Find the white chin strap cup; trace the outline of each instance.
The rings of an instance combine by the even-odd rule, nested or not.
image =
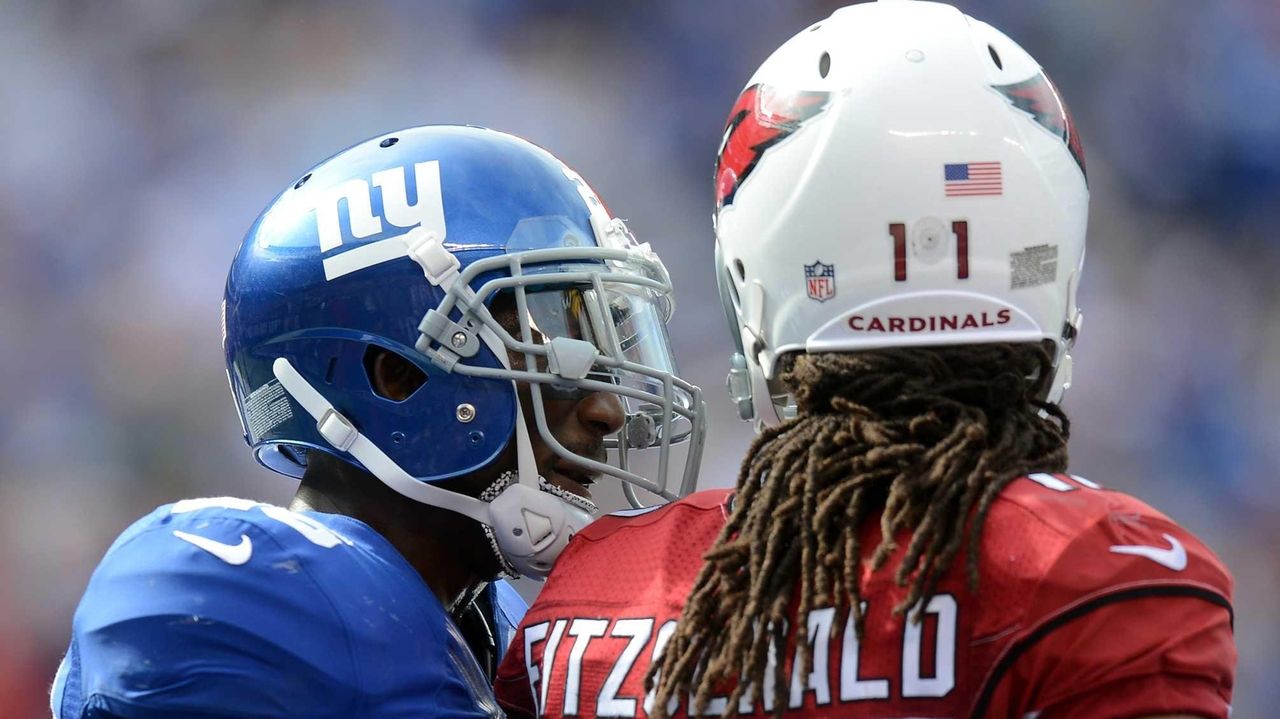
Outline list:
[[[276,358],[272,370],[283,388],[316,420],[318,431],[333,447],[352,456],[382,482],[400,494],[416,501],[458,513],[491,527],[503,558],[524,575],[534,578],[545,578],[571,537],[591,520],[589,513],[552,494],[538,490],[535,467],[532,487],[525,481],[511,484],[492,503],[445,489],[413,477],[363,434],[326,399],[284,358]],[[525,475],[532,457],[522,416],[517,423],[517,441],[526,445],[520,475]]]
[[[589,514],[554,495],[516,482],[508,487],[489,504],[493,531],[502,555],[523,575],[534,578],[545,578],[550,572],[555,561],[573,536],[592,520]]]

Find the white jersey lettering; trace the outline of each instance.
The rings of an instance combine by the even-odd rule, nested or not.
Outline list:
[[[676,627],[676,620],[668,620],[658,631],[653,652],[651,656],[650,666],[654,666],[659,662],[666,644],[670,639]],[[652,715],[655,699],[655,691],[651,689],[646,694],[644,704],[645,713]],[[678,704],[678,698],[672,697],[667,706],[667,715],[673,714]],[[655,673],[655,687],[657,683],[657,677]]]
[[[536,699],[541,695],[540,688],[541,669],[538,662],[534,661],[532,651],[533,645],[542,641],[546,638],[550,622],[542,622],[527,627],[524,632],[524,656],[526,673],[529,683],[531,696]],[[543,707],[540,703],[537,707],[538,714],[543,714]]]
[[[829,675],[829,659],[830,637],[835,614],[835,607],[828,607],[809,611],[807,627],[812,659],[812,668],[805,683],[800,675],[800,665],[797,661],[793,668],[790,689],[789,708],[798,708],[803,704],[805,690],[813,691],[818,706],[831,704],[831,695]]]
[[[791,650],[785,709],[828,707],[832,704],[891,700],[896,694],[905,699],[946,697],[956,686],[956,655],[959,612],[957,599],[948,593],[933,596],[918,623],[909,611],[900,619],[901,672],[898,677],[860,675],[862,645],[856,634],[853,613],[834,607],[813,608],[807,616],[807,642],[811,649],[810,666],[802,672],[795,649]],[[539,714],[546,714],[550,685],[564,686],[563,716],[590,714],[600,717],[631,717],[653,713],[656,690],[628,695],[623,691],[659,663],[676,627],[676,620],[668,620],[655,630],[658,621],[651,617],[608,619],[579,617],[550,620],[526,627],[524,645],[529,687]],[[777,662],[784,660],[775,637],[789,633],[785,621],[780,632],[764,628],[771,636],[763,676],[763,712],[775,711]],[[729,696],[711,696],[698,716],[720,716],[726,712]],[[738,715],[755,714],[754,688],[748,685],[736,705]],[[682,703],[693,717],[694,694],[670,698],[666,713],[675,713]],[[574,639],[565,656],[557,659],[557,648],[566,634]],[[612,662],[603,682],[598,684],[599,670],[603,662]],[[889,638],[882,635],[872,643],[882,647]],[[842,612],[848,615],[840,627],[835,623]],[[638,660],[648,648],[648,665]],[[864,617],[869,607],[865,600],[861,606]],[[589,676],[583,664],[596,668]],[[832,688],[833,672],[840,684]]]
[[[621,619],[616,622],[609,636],[631,638],[604,682],[597,704],[596,713],[597,717],[625,717],[636,716],[637,700],[630,697],[618,698],[618,692],[645,644],[647,644],[655,622],[653,618]]]
[[[934,676],[926,678],[921,676],[922,642],[925,618],[918,622],[911,619],[912,612],[908,612],[905,624],[903,647],[903,696],[908,698],[943,697],[955,687],[955,649],[957,625],[957,604],[955,598],[946,594],[933,596],[924,613],[937,616],[936,644],[934,650]]]
[[[541,713],[545,713],[547,699],[551,676],[554,666],[554,662],[557,649],[567,623],[563,618],[555,622],[551,631],[551,637],[547,640],[544,650],[541,663],[542,682],[538,705]]]
[[[569,656],[565,688],[564,715],[575,717],[578,713],[582,661],[591,639],[604,636],[609,624],[608,620],[600,619],[583,619],[579,618],[572,621],[568,631],[569,636],[576,637]]]
[[[881,700],[889,698],[890,689],[889,680],[885,678],[859,679],[860,644],[855,630],[853,613],[850,612],[844,629],[841,658],[840,700],[844,702],[866,700]],[[865,617],[867,602],[863,601],[860,606]]]

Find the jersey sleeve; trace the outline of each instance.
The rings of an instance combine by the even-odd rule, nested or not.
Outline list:
[[[495,637],[500,661],[507,651],[528,608],[528,604],[507,580],[497,580],[490,585],[495,628]]]
[[[201,518],[184,540],[159,512],[118,539],[95,571],[74,617],[72,646],[56,699],[61,699],[60,718],[110,716],[126,719],[256,717],[348,717],[356,715],[353,664],[342,620],[293,554],[252,522],[217,516]],[[212,547],[245,547],[251,552],[237,556],[222,550],[223,557],[193,544],[191,537]]]
[[[1220,561],[1198,538],[1155,510],[1116,492],[1088,526],[1078,532],[1031,593],[1026,625],[996,664],[975,716],[1034,716],[1040,719],[1104,719],[1182,714],[1219,719],[1228,718],[1237,659],[1232,626],[1233,579]]]

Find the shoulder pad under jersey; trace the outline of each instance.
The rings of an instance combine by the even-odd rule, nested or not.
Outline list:
[[[1229,606],[1234,583],[1224,565],[1202,541],[1165,515],[1136,498],[1075,475],[1039,473],[1015,480],[1004,490],[989,514],[982,541],[983,568],[981,592],[1008,592],[1021,597],[1019,609],[1025,622],[1054,614],[1067,606],[1122,592],[1145,596],[1153,592],[1190,593]]]
[[[63,695],[66,703],[82,702],[88,709],[131,717],[172,712],[191,717],[240,715],[251,716],[337,717],[350,715],[356,689],[350,648],[345,631],[316,631],[321,627],[341,627],[343,620],[306,568],[310,556],[347,546],[346,539],[301,515],[243,499],[187,500],[161,507],[129,527],[113,544],[93,574],[74,618],[72,650],[78,674],[73,681],[82,696]],[[262,707],[281,707],[280,713],[262,714]]]

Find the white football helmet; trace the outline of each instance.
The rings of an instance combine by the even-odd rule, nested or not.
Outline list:
[[[733,334],[740,343],[728,381],[742,417],[772,423],[787,416],[788,397],[773,381],[776,358],[785,353],[843,351],[888,347],[1052,340],[1056,374],[1048,399],[1057,402],[1070,381],[1070,348],[1081,323],[1075,297],[1084,253],[1088,201],[1083,152],[1067,105],[1036,61],[1003,33],[942,3],[883,0],[844,8],[793,37],[770,56],[749,81],[730,115],[716,165],[716,220],[718,280]]]

